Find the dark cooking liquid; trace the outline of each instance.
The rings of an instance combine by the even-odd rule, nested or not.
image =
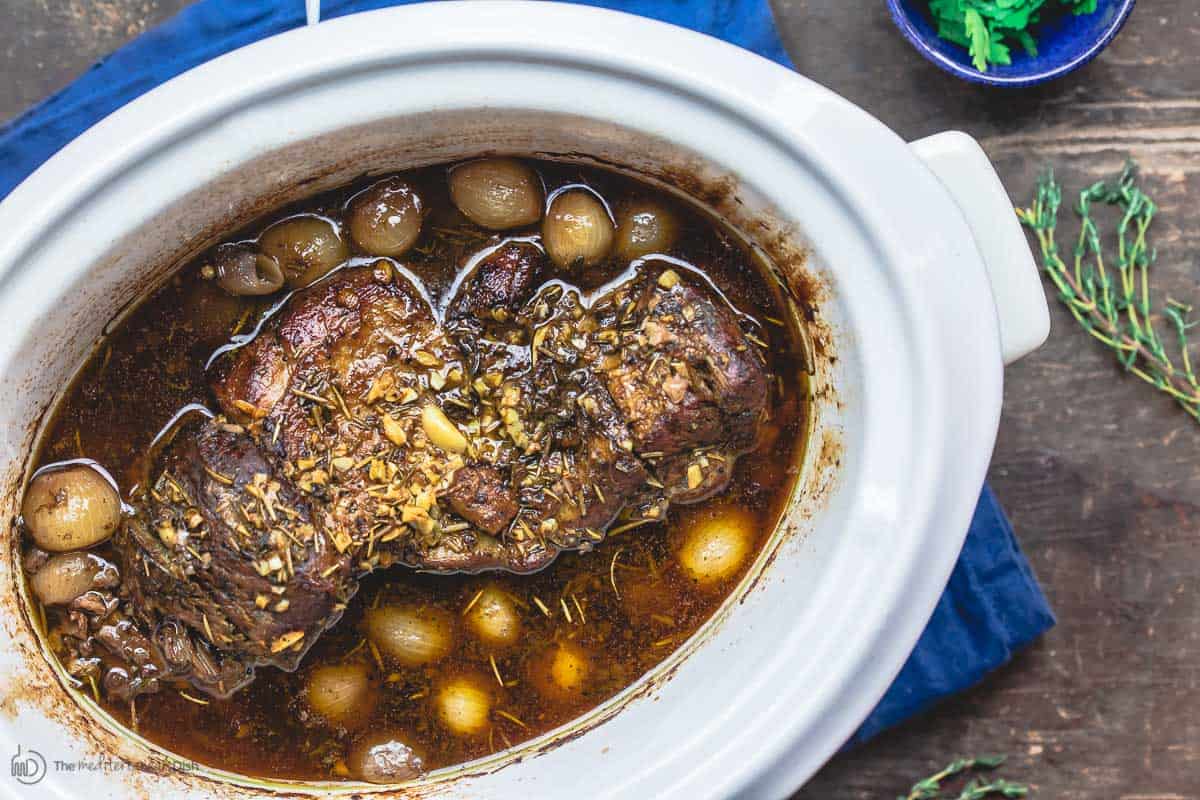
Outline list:
[[[675,564],[674,545],[696,521],[732,505],[754,513],[756,553],[776,524],[790,490],[805,438],[807,401],[800,342],[778,289],[751,255],[716,222],[641,183],[610,172],[550,162],[534,162],[549,191],[569,183],[586,183],[613,204],[627,197],[654,197],[676,210],[684,225],[672,254],[702,270],[739,309],[761,323],[753,335],[768,342],[768,369],[778,377],[771,394],[772,420],[758,450],[737,460],[733,486],[716,498],[693,507],[672,506],[667,522],[613,535],[588,554],[568,553],[538,575],[437,576],[395,568],[367,576],[341,622],[321,638],[295,674],[260,667],[256,682],[227,701],[210,698],[182,683],[136,699],[137,730],[144,736],[177,754],[226,770],[271,778],[322,779],[348,777],[347,752],[363,732],[393,731],[424,753],[426,767],[444,766],[487,755],[559,726],[628,686],[668,656],[713,613],[746,569],[716,589],[699,587],[683,577]],[[167,284],[142,303],[105,339],[57,408],[38,456],[38,465],[78,457],[94,458],[114,475],[128,498],[137,478],[137,461],[152,439],[181,407],[194,402],[213,407],[204,369],[210,355],[233,334],[252,330],[258,317],[279,298],[232,298],[202,276],[203,257],[177,271]],[[381,661],[365,642],[361,623],[365,608],[395,601],[414,601],[443,608],[460,621],[450,656],[429,668],[399,668]],[[493,235],[470,224],[449,202],[445,188],[445,166],[407,173],[432,209],[416,248],[401,259],[436,297],[444,292],[458,267]],[[369,716],[351,730],[326,726],[305,705],[304,682],[312,666],[360,659],[370,664],[379,699]],[[442,729],[429,705],[433,680],[454,672],[482,675],[490,682],[496,699],[487,733],[470,739]],[[521,639],[515,647],[492,655],[461,624],[462,614],[483,585],[497,583],[513,597],[521,613]],[[568,639],[590,654],[591,666],[584,694],[572,701],[544,698],[527,675],[549,646]],[[274,220],[303,209],[338,218],[345,199],[367,183],[360,183],[304,202],[255,223],[228,240],[249,238]],[[614,263],[590,270],[578,283],[595,286],[620,273],[626,265]],[[103,700],[109,712],[132,725],[130,706]],[[47,607],[45,616],[53,645],[62,610]],[[96,552],[114,559],[107,543]]]

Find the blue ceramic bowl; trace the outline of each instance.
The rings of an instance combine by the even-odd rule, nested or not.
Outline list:
[[[994,86],[1023,87],[1051,80],[1066,74],[1090,61],[1115,37],[1133,9],[1136,0],[1099,0],[1097,12],[1080,16],[1056,13],[1057,0],[1048,0],[1043,16],[1047,19],[1034,30],[1039,55],[1031,57],[1019,46],[1012,46],[1012,64],[1007,66],[989,65],[986,74],[975,69],[966,50],[937,36],[936,29],[928,9],[928,0],[888,0],[889,8],[898,27],[923,56],[944,70],[972,82]]]

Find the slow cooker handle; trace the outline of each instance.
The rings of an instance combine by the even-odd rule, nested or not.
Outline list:
[[[1050,325],[1049,312],[1038,269],[1009,197],[988,157],[973,138],[963,132],[951,131],[938,134],[913,142],[910,146],[947,188],[965,216],[985,265],[998,315],[1004,364],[1010,364],[1038,348],[1047,338]]]

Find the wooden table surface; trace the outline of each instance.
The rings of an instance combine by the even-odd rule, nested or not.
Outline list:
[[[1010,754],[1007,775],[1034,783],[1037,797],[1100,800],[1177,800],[1200,798],[1200,505],[1200,428],[1167,400],[1115,369],[1111,356],[1076,329],[1061,307],[1054,305],[1052,338],[1041,350],[1008,370],[1004,415],[990,477],[1060,619],[1054,631],[980,686],[828,765],[797,797],[806,800],[890,799],[955,755],[994,752]],[[909,140],[954,127],[978,137],[997,165],[1015,202],[1027,202],[1038,172],[1051,163],[1070,192],[1117,171],[1128,156],[1135,157],[1162,212],[1153,229],[1159,257],[1154,271],[1165,295],[1200,303],[1200,1],[1142,0],[1122,35],[1095,63],[1047,87],[1011,92],[974,87],[947,76],[917,56],[892,25],[881,0],[774,0],[783,37],[800,71],[863,106]],[[1,119],[8,119],[69,81],[90,63],[186,4],[181,0],[0,0]]]

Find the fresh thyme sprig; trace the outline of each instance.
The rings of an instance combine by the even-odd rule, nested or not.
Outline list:
[[[944,782],[969,771],[995,769],[1004,763],[1005,756],[980,756],[973,758],[964,758],[953,761],[941,770],[913,785],[908,795],[896,800],[943,800],[942,787]],[[972,778],[961,790],[956,800],[983,800],[987,798],[1025,798],[1030,790],[1026,785],[1000,779],[984,783]]]
[[[1169,299],[1159,311],[1173,333],[1175,357],[1171,355],[1155,327],[1148,274],[1156,252],[1147,244],[1147,233],[1158,208],[1137,184],[1137,166],[1130,160],[1114,182],[1100,181],[1081,191],[1076,211],[1082,221],[1071,267],[1065,263],[1056,243],[1056,232],[1063,191],[1050,170],[1039,180],[1034,200],[1029,208],[1017,209],[1018,218],[1035,233],[1041,251],[1042,268],[1058,290],[1060,299],[1083,328],[1113,351],[1124,369],[1174,398],[1194,418],[1200,422],[1200,385],[1189,354],[1188,331],[1197,324],[1188,319],[1192,307]],[[1121,215],[1116,227],[1117,247],[1113,268],[1106,261],[1101,234],[1092,214],[1094,205],[1114,206]]]

